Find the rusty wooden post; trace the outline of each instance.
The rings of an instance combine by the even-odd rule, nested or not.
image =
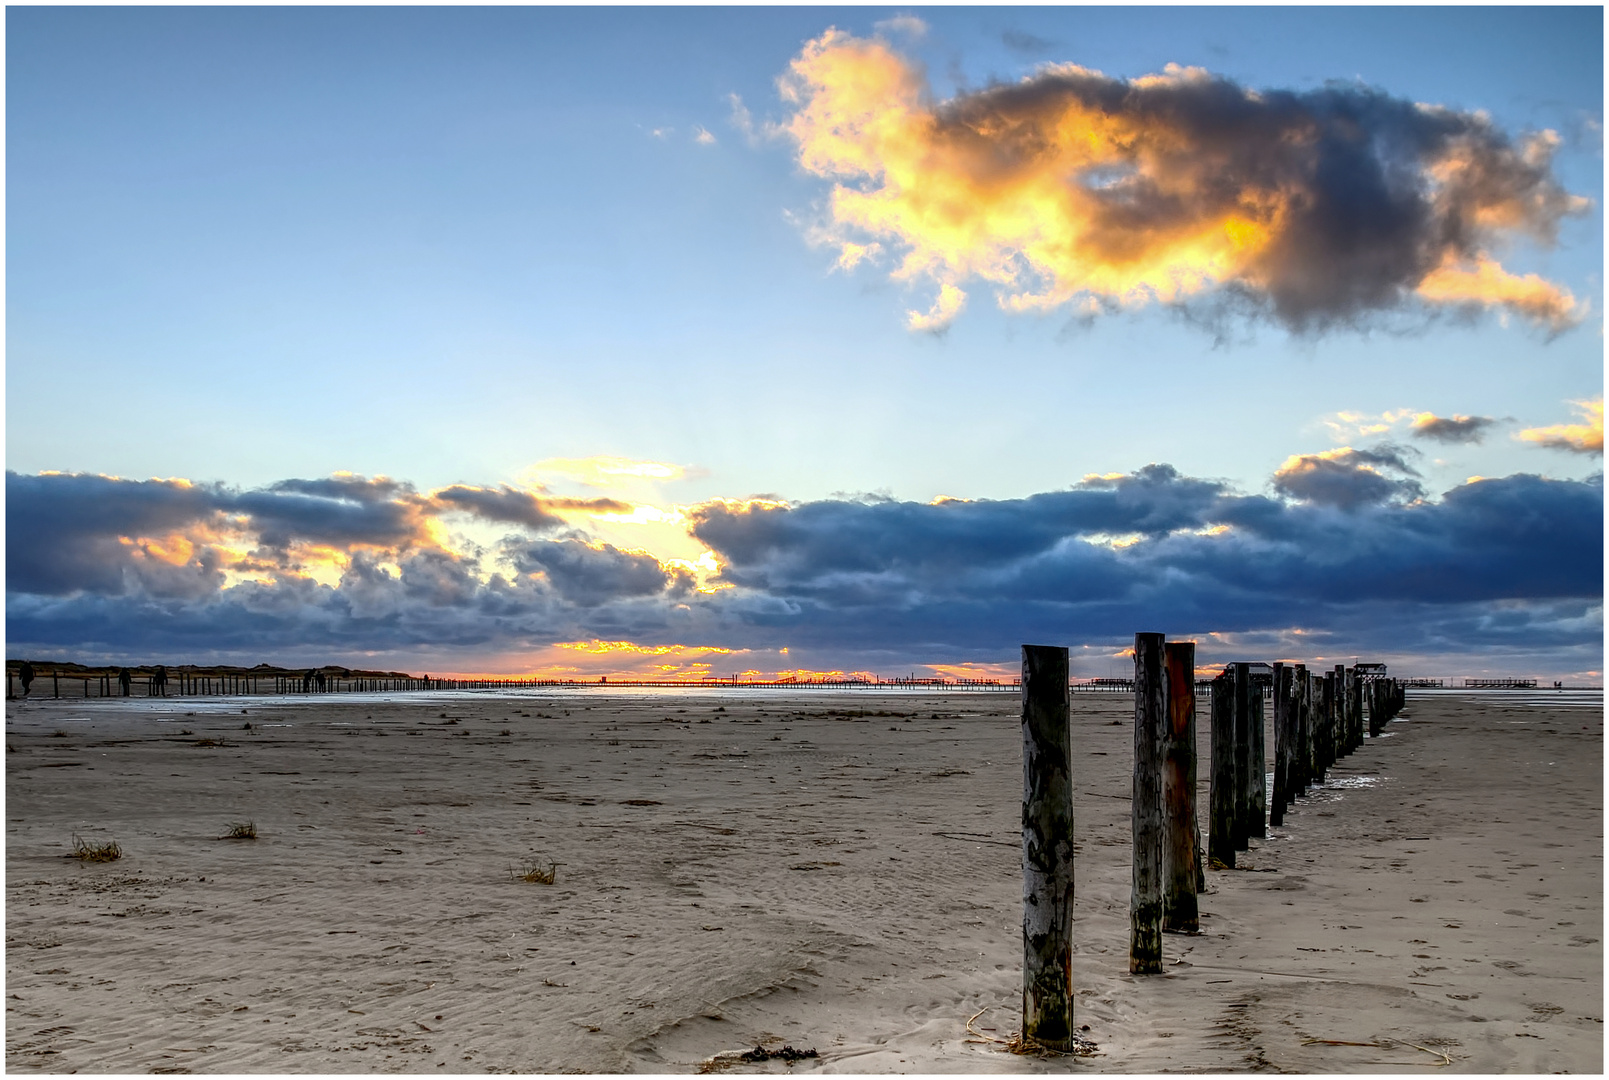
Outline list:
[[[1267,838],[1266,828],[1268,804],[1264,695],[1259,687],[1251,687],[1250,732],[1251,736],[1250,757],[1250,837],[1255,838]]]
[[[1235,811],[1235,758],[1232,675],[1227,669],[1212,681],[1210,713],[1211,747],[1211,769],[1209,799],[1209,859],[1229,868],[1235,867],[1234,819]]]
[[[1162,785],[1166,830],[1163,903],[1164,928],[1175,931],[1195,931],[1199,929],[1198,894],[1200,867],[1200,835],[1196,809],[1197,775],[1194,670],[1195,642],[1165,642],[1164,651],[1167,720],[1166,747]]]
[[[1164,745],[1167,727],[1167,684],[1164,672],[1164,635],[1160,633],[1136,633],[1134,646],[1135,698],[1131,810],[1132,855],[1130,921],[1130,970],[1132,974],[1161,973],[1161,926],[1163,903],[1164,820],[1162,782]]]
[[[1055,1050],[1070,1051],[1074,1041],[1071,972],[1074,871],[1068,651],[1065,647],[1022,645],[1021,695],[1024,774],[1022,825],[1024,887],[1022,1032],[1027,1039]]]
[[[1248,850],[1251,831],[1251,739],[1250,728],[1251,720],[1249,664],[1238,662],[1231,665],[1233,728],[1235,758],[1233,838],[1236,851]]]

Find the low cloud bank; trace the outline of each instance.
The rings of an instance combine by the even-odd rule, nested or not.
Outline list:
[[[278,660],[402,657],[417,667],[475,669],[476,658],[548,654],[557,643],[592,641],[790,656],[790,664],[824,669],[904,671],[909,665],[1009,662],[1022,640],[1058,641],[1097,649],[1120,646],[1137,628],[1200,636],[1204,658],[1241,649],[1292,655],[1504,656],[1559,672],[1601,668],[1603,512],[1602,477],[1560,481],[1527,474],[1474,481],[1427,499],[1401,446],[1292,457],[1259,495],[1156,464],[1126,475],[1088,477],[1065,490],[1009,500],[752,502],[718,500],[687,510],[692,534],[715,554],[720,574],[701,588],[684,568],[591,539],[560,516],[557,500],[512,488],[456,486],[427,494],[387,479],[289,480],[260,489],[63,474],[7,475],[7,630],[13,654],[122,658]],[[489,548],[452,538],[444,522],[475,519],[512,530]],[[605,513],[607,499],[580,506]]]

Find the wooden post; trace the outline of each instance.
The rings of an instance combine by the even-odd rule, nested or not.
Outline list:
[[[1291,702],[1292,743],[1288,782],[1292,799],[1305,796],[1308,785],[1308,728],[1307,705],[1308,674],[1304,664],[1295,664],[1292,669]]]
[[[1283,824],[1284,810],[1289,800],[1288,792],[1289,772],[1287,757],[1289,738],[1287,728],[1290,712],[1290,669],[1282,663],[1276,662],[1273,666],[1273,727],[1274,735],[1273,796],[1269,811],[1269,824],[1276,827]]]
[[[1071,1051],[1074,1039],[1071,973],[1074,870],[1068,650],[1064,647],[1023,645],[1021,695],[1024,771],[1022,826],[1024,888],[1022,1032],[1027,1039],[1054,1050]]]
[[[1266,828],[1268,804],[1264,698],[1260,688],[1251,688],[1251,706],[1250,791],[1251,801],[1250,836],[1254,838],[1267,838]]]
[[[1325,782],[1329,766],[1333,763],[1332,746],[1334,691],[1334,679],[1333,672],[1326,672],[1321,679],[1319,689],[1319,723],[1318,728],[1320,735],[1318,742],[1319,752],[1316,769],[1316,778],[1319,783]]]
[[[1175,931],[1195,931],[1199,929],[1198,890],[1200,867],[1200,836],[1196,810],[1197,776],[1194,657],[1195,642],[1165,642],[1164,650],[1167,720],[1166,743],[1162,784],[1166,832],[1163,904],[1164,928]]]
[[[1132,774],[1131,825],[1132,840],[1130,970],[1132,974],[1161,973],[1161,925],[1163,902],[1164,818],[1163,814],[1162,765],[1167,727],[1167,684],[1164,672],[1164,635],[1160,633],[1136,633],[1134,649],[1135,690],[1134,751]]]
[[[1238,662],[1231,665],[1232,681],[1233,734],[1235,751],[1235,759],[1233,839],[1236,851],[1248,850],[1251,831],[1251,717],[1249,664]]]
[[[1232,677],[1227,669],[1213,680],[1211,688],[1211,769],[1209,799],[1209,858],[1228,868],[1235,867],[1234,819],[1235,809],[1234,793],[1235,763]]]
[[[1363,685],[1362,672],[1355,664],[1350,670],[1349,681],[1349,708],[1351,715],[1353,749],[1361,748],[1364,736],[1363,719]]]
[[[1332,768],[1344,753],[1344,666],[1338,664],[1329,675],[1331,690],[1331,738],[1328,765]]]
[[[53,683],[53,697],[58,698],[60,697],[59,688],[59,671],[53,671],[52,675]]]

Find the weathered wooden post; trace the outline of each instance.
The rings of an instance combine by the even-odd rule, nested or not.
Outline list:
[[[1250,758],[1250,836],[1254,838],[1267,838],[1266,826],[1268,805],[1264,698],[1260,688],[1252,687],[1251,692],[1251,705],[1250,728],[1251,737]]]
[[[59,671],[53,671],[52,675],[53,683],[53,697],[58,698],[60,697],[59,688]]]
[[[1309,680],[1305,664],[1297,664],[1293,666],[1292,683],[1292,719],[1294,736],[1292,750],[1290,785],[1293,798],[1305,797],[1309,782],[1309,738],[1308,694]]]
[[[1197,774],[1194,674],[1195,642],[1166,642],[1164,648],[1167,724],[1162,787],[1166,830],[1163,914],[1165,929],[1177,931],[1199,930],[1198,881],[1200,862],[1200,836],[1196,810]]]
[[[1029,1040],[1054,1050],[1070,1051],[1074,1041],[1071,975],[1074,870],[1068,650],[1064,647],[1023,645],[1022,654],[1021,702],[1024,755],[1024,786],[1022,821],[1024,905],[1023,1035]]]
[[[1235,755],[1232,676],[1227,666],[1212,682],[1210,699],[1211,767],[1209,798],[1209,859],[1229,868],[1235,867],[1234,819],[1235,815]]]
[[[1325,672],[1321,679],[1320,690],[1320,755],[1317,772],[1318,782],[1325,783],[1328,768],[1334,763],[1333,745],[1335,688],[1333,672]]]
[[[1274,760],[1273,798],[1269,810],[1269,824],[1276,827],[1283,824],[1284,810],[1290,801],[1289,788],[1290,771],[1288,758],[1291,740],[1289,732],[1291,671],[1285,664],[1277,662],[1273,665],[1272,694],[1273,698]]]
[[[1349,707],[1351,712],[1352,728],[1352,740],[1354,749],[1361,748],[1364,738],[1363,715],[1363,674],[1359,665],[1354,665],[1350,673],[1350,682]]]
[[[1131,814],[1132,837],[1130,970],[1132,974],[1161,973],[1161,927],[1163,904],[1164,821],[1163,812],[1163,756],[1167,725],[1167,685],[1164,673],[1164,635],[1160,633],[1136,633],[1134,647],[1135,717],[1134,721]]]
[[[1252,816],[1251,795],[1251,717],[1249,664],[1237,662],[1231,665],[1233,725],[1235,752],[1235,771],[1234,846],[1237,851],[1248,850]]]
[[[1345,665],[1336,665],[1334,669],[1336,737],[1335,742],[1335,751],[1332,757],[1332,762],[1350,753],[1350,729],[1348,705],[1350,694]]]

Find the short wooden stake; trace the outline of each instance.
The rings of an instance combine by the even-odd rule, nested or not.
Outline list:
[[[1164,651],[1167,722],[1162,788],[1166,832],[1163,901],[1164,928],[1175,931],[1199,930],[1198,881],[1200,870],[1200,836],[1196,810],[1197,774],[1194,672],[1195,642],[1165,642]]]
[[[1234,819],[1235,813],[1235,756],[1232,677],[1227,668],[1211,684],[1210,726],[1211,734],[1211,769],[1209,799],[1209,859],[1229,868],[1235,867]]]
[[[1132,773],[1131,828],[1132,838],[1130,972],[1136,975],[1162,972],[1161,928],[1163,891],[1164,828],[1162,781],[1162,766],[1167,719],[1167,686],[1164,674],[1164,635],[1160,633],[1136,633],[1134,646],[1135,686],[1134,752]]]
[[[1023,645],[1022,654],[1021,702],[1024,755],[1024,784],[1022,826],[1024,888],[1022,1033],[1030,1040],[1054,1050],[1069,1051],[1073,1046],[1073,997],[1071,974],[1074,873],[1068,650],[1064,647]]]

